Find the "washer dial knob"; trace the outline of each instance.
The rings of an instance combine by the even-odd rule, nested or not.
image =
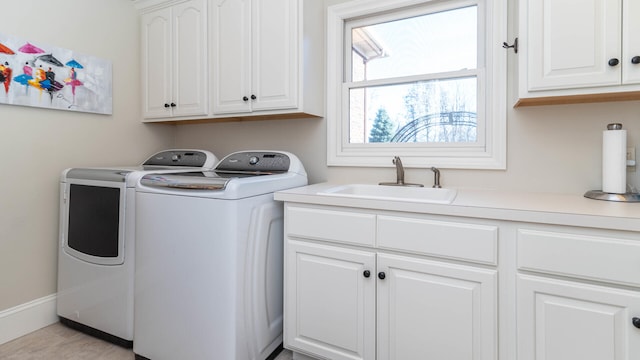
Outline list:
[[[255,165],[259,162],[259,158],[256,156],[251,156],[249,159],[249,164],[251,165]]]

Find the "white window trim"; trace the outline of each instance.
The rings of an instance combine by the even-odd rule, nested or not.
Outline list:
[[[479,65],[485,62],[485,70],[478,72],[478,78],[486,75],[490,77],[479,83],[484,83],[484,89],[478,89],[479,98],[486,97],[486,101],[478,103],[478,114],[485,105],[485,139],[475,147],[437,144],[426,144],[419,146],[412,144],[348,144],[348,121],[342,121],[348,118],[348,100],[343,92],[344,36],[344,22],[350,19],[400,8],[428,3],[434,0],[356,0],[328,7],[327,23],[327,166],[389,167],[393,156],[400,156],[405,167],[425,167],[436,166],[442,168],[475,169],[506,169],[507,124],[506,119],[507,53],[501,45],[507,35],[507,8],[506,0],[477,0],[478,5],[486,8],[485,35],[486,49],[478,49],[479,54],[486,52],[491,53],[483,60],[479,58]]]

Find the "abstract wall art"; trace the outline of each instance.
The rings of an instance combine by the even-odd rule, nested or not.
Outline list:
[[[78,53],[71,50],[50,46],[45,46],[14,37],[0,34],[0,104],[20,105],[74,111],[108,114],[112,114],[112,66],[110,61]]]

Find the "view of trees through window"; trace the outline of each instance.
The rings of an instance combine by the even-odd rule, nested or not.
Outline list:
[[[477,68],[477,10],[475,5],[451,10],[404,18],[351,28],[351,41],[352,47],[349,90],[350,118],[350,143],[428,142],[475,142],[477,138],[477,75],[471,71]]]

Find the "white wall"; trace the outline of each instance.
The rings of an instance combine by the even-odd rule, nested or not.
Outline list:
[[[628,129],[628,145],[640,146],[640,102],[628,102],[534,107],[528,108],[509,109],[508,122],[508,162],[506,171],[454,170],[442,170],[442,185],[452,187],[474,187],[508,189],[538,192],[583,193],[588,190],[601,189],[601,148],[602,132],[610,122],[621,122]],[[322,119],[299,119],[233,123],[182,125],[177,127],[176,138],[177,146],[192,146],[211,150],[220,157],[233,151],[248,149],[277,149],[291,151],[301,158],[313,183],[326,181],[339,182],[366,182],[371,183],[396,180],[390,157],[388,168],[326,167],[326,121]],[[407,182],[416,182],[431,186],[434,177],[425,158],[425,167],[421,169],[407,169],[405,174]],[[637,173],[632,173],[630,178],[638,188]]]
[[[53,1],[29,0],[3,0],[1,33],[27,40],[36,45],[61,47],[113,61],[113,116],[15,106],[0,104],[0,151],[3,169],[0,174],[0,311],[56,292],[58,225],[58,184],[60,173],[64,168],[83,166],[129,165],[140,164],[150,153],[173,145],[173,127],[160,125],[143,125],[140,121],[140,94],[137,13],[130,0],[75,0]]]
[[[506,171],[442,170],[442,185],[453,187],[475,187],[509,189],[540,192],[583,193],[588,190],[601,189],[601,146],[602,132],[608,123],[621,122],[628,131],[628,145],[640,146],[640,101],[630,102],[621,102],[508,109],[508,162]],[[219,157],[233,151],[251,148],[264,148],[288,150],[298,155],[306,166],[311,182],[375,182],[395,180],[395,173],[389,156],[389,168],[366,168],[326,167],[326,121],[322,119],[304,119],[297,120],[189,125],[178,126],[176,134],[177,145],[202,147],[214,151]],[[433,177],[426,158],[424,169],[407,169],[406,181],[432,185]],[[516,55],[509,50],[509,82],[510,104],[515,103],[516,79]],[[515,37],[514,8],[510,8],[510,40]],[[629,178],[638,187],[637,173],[633,172]],[[345,0],[325,0],[326,5],[338,3]]]

